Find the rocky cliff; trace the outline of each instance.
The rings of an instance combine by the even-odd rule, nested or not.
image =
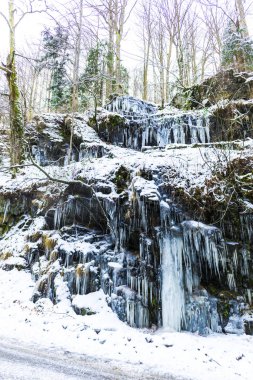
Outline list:
[[[51,178],[32,166],[27,168],[14,181],[5,175],[0,192],[1,239],[0,244],[0,265],[7,270],[29,268],[35,282],[34,303],[41,297],[50,297],[55,304],[65,298],[71,300],[74,310],[80,314],[90,313],[75,302],[75,295],[85,294],[102,288],[107,295],[108,303],[121,319],[136,327],[163,326],[177,331],[184,330],[206,334],[211,331],[223,332],[252,333],[251,313],[253,285],[252,245],[253,237],[252,141],[242,126],[237,136],[241,140],[221,142],[218,112],[220,105],[195,111],[182,111],[169,107],[159,112],[155,105],[127,97],[115,98],[105,109],[83,115],[40,115],[28,126],[27,131],[33,156]],[[72,122],[74,133],[74,146],[71,163],[67,164],[69,138]]]

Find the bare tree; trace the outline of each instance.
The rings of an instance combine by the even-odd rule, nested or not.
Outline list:
[[[76,23],[76,39],[74,51],[74,56],[73,75],[73,79],[72,102],[72,121],[71,126],[70,143],[68,157],[68,163],[70,163],[73,145],[73,139],[74,117],[74,112],[78,112],[78,92],[79,70],[80,63],[81,45],[81,40],[83,21],[83,0],[80,0],[78,10],[78,19]]]
[[[101,22],[100,27],[107,31],[108,45],[107,72],[107,82],[106,89],[107,97],[113,92],[122,93],[121,62],[121,51],[122,41],[124,37],[124,29],[126,24],[129,19],[136,4],[137,0],[130,4],[130,0],[99,0],[92,3],[88,0],[84,1],[88,7],[94,11],[96,15],[100,18]]]
[[[138,10],[138,15],[139,33],[142,45],[143,53],[143,92],[142,96],[145,101],[148,97],[148,75],[150,60],[152,49],[152,37],[154,26],[154,20],[152,16],[153,12],[152,1],[150,0],[147,1],[143,0],[142,1]]]
[[[237,48],[240,38],[246,42],[249,36],[249,34],[246,19],[247,9],[243,6],[246,2],[242,0],[235,0],[231,1],[225,0],[221,1],[215,0],[197,0],[202,6],[202,11],[204,15],[204,20],[208,28],[214,37],[213,49],[217,54],[219,58],[218,61],[218,66],[216,63],[216,70],[220,69],[220,68],[223,63],[223,67],[228,67],[228,65],[239,71],[247,70],[247,56],[245,43],[242,41],[240,48]],[[228,54],[230,55],[234,54],[232,63],[226,64],[226,59],[222,62],[222,51],[224,54],[223,37],[225,31],[229,26],[229,31],[226,38],[231,39],[233,34],[236,36],[235,44],[230,43],[230,49],[234,49],[234,53]],[[212,15],[211,20],[209,15]]]
[[[0,66],[0,69],[5,72],[7,80],[9,93],[10,124],[10,155],[11,165],[14,166],[18,165],[23,162],[24,154],[23,140],[24,128],[23,117],[22,115],[20,97],[20,92],[18,84],[18,80],[16,64],[16,52],[15,35],[17,27],[27,14],[35,12],[33,8],[35,0],[30,0],[30,2],[26,3],[27,7],[21,10],[16,8],[13,0],[8,0],[8,16],[0,12],[1,15],[7,23],[9,31],[9,52],[6,63]],[[43,4],[45,8],[43,9],[36,10],[36,12],[41,12],[47,9],[46,1],[44,0]],[[16,21],[14,15],[18,11],[19,17]],[[15,175],[15,169],[12,174]]]
[[[248,27],[247,24],[246,19],[246,15],[244,7],[243,2],[242,0],[235,0],[235,4],[237,13],[240,26],[240,30],[241,29],[244,36],[244,37],[248,37],[249,35]]]

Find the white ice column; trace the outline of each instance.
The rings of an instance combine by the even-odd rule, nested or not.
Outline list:
[[[182,236],[169,232],[161,241],[162,248],[162,312],[163,326],[172,330],[179,331],[181,330],[181,322],[184,316],[185,299],[184,295],[183,278],[182,257],[183,245]]]

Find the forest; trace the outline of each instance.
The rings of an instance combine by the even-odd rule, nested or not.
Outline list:
[[[112,96],[128,94],[163,106],[172,100],[174,95],[216,73],[222,69],[233,68],[239,72],[252,70],[253,48],[246,21],[247,14],[250,14],[250,4],[244,4],[242,0],[230,1],[189,0],[133,1],[99,1],[94,4],[87,1],[76,0],[63,2],[35,1],[9,1],[6,13],[1,12],[2,23],[6,23],[7,28],[6,37],[8,58],[2,57],[4,63],[0,68],[1,74],[1,119],[10,116],[11,136],[11,145],[16,146],[12,153],[12,163],[16,164],[22,161],[22,146],[18,147],[26,121],[30,121],[34,114],[45,112],[81,112],[90,107],[103,106]],[[38,14],[45,21],[39,37],[35,41],[32,35],[19,47],[16,43],[16,35],[22,32],[22,24],[33,15]],[[129,49],[132,44],[131,40],[123,47],[131,28],[135,47],[132,53]],[[132,61],[136,64],[128,69],[124,61]]]
[[[162,105],[168,103],[178,91],[200,82],[222,69],[233,68],[237,71],[251,71],[253,48],[247,24],[247,16],[250,24],[250,5],[241,0],[229,1],[196,0],[118,1],[111,0],[90,2],[85,0],[61,1],[40,0],[28,1],[16,1],[15,5],[12,1],[6,2],[5,13],[1,11],[1,23],[8,27],[2,38],[6,47],[6,57],[2,56],[2,74],[14,66],[17,77],[22,115],[25,120],[30,120],[35,113],[55,111],[59,112],[82,111],[95,104],[102,105],[114,94],[129,94]],[[19,44],[15,44],[15,35],[23,34],[24,26],[28,27],[34,14],[41,28],[36,40],[32,34]],[[4,108],[4,93],[8,93],[8,85],[1,76],[1,101]]]

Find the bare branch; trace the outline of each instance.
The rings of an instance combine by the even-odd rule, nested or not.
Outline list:
[[[48,8],[41,10],[32,10],[32,7],[31,10],[23,13],[19,19],[14,26],[14,29],[16,29],[16,28],[23,19],[27,14],[31,14],[40,13],[40,14],[42,13],[46,13],[48,10]]]
[[[3,17],[7,24],[9,28],[10,30],[11,28],[10,24],[7,18],[4,14],[4,12],[3,14],[0,10],[0,15]]]
[[[4,71],[9,74],[13,73],[12,72],[12,71],[7,68],[8,67],[2,66],[0,64],[0,70]]]
[[[136,5],[138,0],[136,0],[132,7],[131,8],[127,16],[128,17],[126,17],[124,22],[126,23],[131,15],[132,12]]]
[[[214,7],[217,9],[221,10],[226,17],[234,24],[235,24],[235,20],[230,16],[224,8],[216,3],[216,4],[209,1],[206,2],[202,0],[199,0],[199,3],[205,6]]]

